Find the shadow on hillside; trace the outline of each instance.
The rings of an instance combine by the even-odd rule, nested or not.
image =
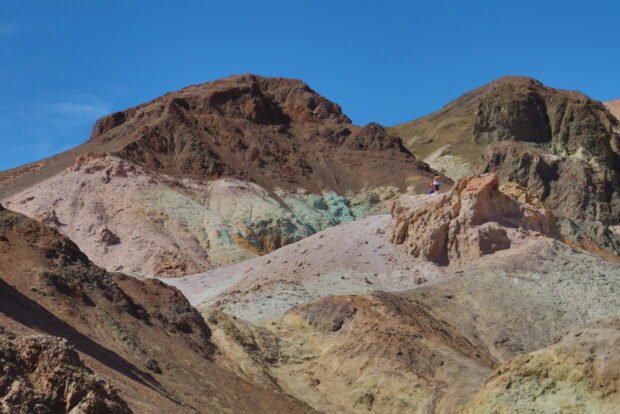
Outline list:
[[[149,374],[141,370],[118,354],[94,341],[51,313],[46,309],[26,296],[0,278],[0,312],[9,318],[30,328],[35,329],[47,334],[67,339],[76,349],[132,380],[144,385],[172,400],[158,382]]]

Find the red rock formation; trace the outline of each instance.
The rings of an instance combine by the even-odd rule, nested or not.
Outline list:
[[[360,189],[368,185],[388,184],[406,188],[405,177],[412,175],[427,175],[428,168],[414,159],[397,136],[391,135],[380,125],[372,123],[364,127],[354,126],[338,105],[319,95],[301,81],[281,78],[265,78],[253,75],[239,75],[204,84],[191,86],[131,109],[113,114],[98,121],[87,145],[97,151],[104,147],[113,148],[112,152],[145,168],[179,177],[210,179],[227,176],[256,182],[267,188],[299,188],[343,191]]]

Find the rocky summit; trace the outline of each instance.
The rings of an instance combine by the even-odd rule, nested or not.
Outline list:
[[[377,124],[355,126],[340,108],[299,80],[243,75],[192,86],[98,120],[86,143],[48,159],[0,173],[0,391],[0,413],[414,413],[445,414],[620,413],[620,355],[620,170],[618,102],[600,103],[578,92],[553,89],[527,77],[505,77],[468,93],[432,115],[387,129]],[[436,174],[440,182],[438,191],[428,191]]]

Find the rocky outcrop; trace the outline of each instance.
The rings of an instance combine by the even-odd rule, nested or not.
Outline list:
[[[404,196],[393,205],[394,228],[390,240],[396,244],[403,245],[408,252],[416,257],[420,256],[441,265],[465,263],[484,255],[507,249],[530,234],[556,235],[553,219],[545,211],[526,204],[519,203],[499,191],[497,177],[494,173],[478,176],[469,177],[458,181],[449,193],[429,196]],[[416,198],[424,197],[428,201],[421,206]]]
[[[512,181],[526,188],[530,193],[538,198],[558,216],[584,221],[600,221],[609,225],[620,218],[620,188],[610,175],[593,168],[583,161],[553,155],[515,143],[502,143],[490,146],[480,161],[479,168],[483,173],[496,173],[501,181]]]
[[[125,401],[119,397],[117,390],[106,381],[94,375],[90,369],[85,366],[75,349],[65,340],[45,335],[16,336],[0,330],[0,408],[2,412],[21,413],[57,413],[62,412],[75,414],[116,413],[123,414],[132,412]]]
[[[620,397],[617,392],[620,387],[620,317],[592,322],[584,326],[574,328],[555,344],[541,350],[521,356],[498,367],[486,382],[483,388],[472,398],[463,411],[466,414],[482,414],[502,412],[534,412],[544,414],[557,413],[558,407],[568,412],[576,412],[610,414],[620,411]]]
[[[614,165],[620,155],[618,143],[620,137],[616,132],[617,120],[609,116],[603,104],[577,92],[559,90],[545,87],[542,83],[528,78],[506,77],[479,89],[479,102],[474,115],[473,138],[475,142],[484,144],[511,139],[522,141],[548,144],[550,151],[556,154],[566,156],[578,156],[590,162],[595,166],[615,169]]]

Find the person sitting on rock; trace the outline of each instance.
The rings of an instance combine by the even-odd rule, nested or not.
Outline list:
[[[437,174],[433,179],[430,185],[431,189],[428,194],[430,194],[439,193],[440,179],[440,178]]]

